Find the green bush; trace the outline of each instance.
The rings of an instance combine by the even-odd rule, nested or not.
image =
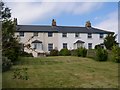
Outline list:
[[[32,53],[29,53],[21,51],[20,54],[20,56],[27,57],[33,57]]]
[[[59,51],[55,49],[54,49],[50,51],[50,56],[58,56]]]
[[[96,51],[96,60],[101,61],[107,61],[108,57],[108,53],[107,50],[100,48],[99,47]]]
[[[70,55],[70,51],[66,48],[64,48],[60,50],[59,55],[64,56],[69,56]]]
[[[112,60],[118,63],[120,63],[120,47],[118,45],[114,45],[112,48]]]
[[[80,48],[78,48],[77,50],[77,54],[80,58],[80,55],[82,57],[86,57],[87,53],[87,49],[82,47]]]
[[[97,45],[95,45],[95,49],[101,48],[105,48],[99,44]]]
[[[2,56],[2,72],[8,71],[12,65],[11,60],[4,56]]]
[[[77,49],[74,49],[70,51],[72,57],[73,56],[77,56]]]
[[[96,57],[95,58],[96,54],[96,49],[88,49],[87,52],[87,57],[90,58],[95,59]]]

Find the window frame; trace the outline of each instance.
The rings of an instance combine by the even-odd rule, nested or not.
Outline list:
[[[48,37],[53,37],[53,32],[48,32]]]
[[[34,32],[33,35],[34,36],[38,36],[38,32]]]
[[[103,39],[104,38],[104,34],[102,33],[100,33],[99,36],[100,39]],[[102,36],[101,37],[101,35],[102,35]]]
[[[62,37],[67,37],[67,33],[62,33]]]
[[[24,32],[19,32],[19,36],[21,37],[24,37]]]
[[[88,43],[88,49],[92,49],[92,43]]]
[[[80,33],[75,33],[75,37],[77,38],[80,37]]]
[[[34,49],[37,49],[37,43],[34,43]]]
[[[92,33],[88,33],[88,38],[92,38]]]
[[[63,48],[67,48],[67,43],[63,43]]]
[[[48,51],[54,50],[53,49],[53,43],[48,43]],[[50,47],[50,45],[51,45],[51,46]]]

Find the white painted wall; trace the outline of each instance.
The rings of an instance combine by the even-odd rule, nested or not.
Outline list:
[[[101,43],[103,43],[104,39],[100,39],[99,36],[99,34],[92,34],[92,38],[88,38],[88,34],[82,33],[80,33],[80,37],[75,38],[77,37],[75,37],[75,33],[67,33],[67,37],[62,37],[62,33],[59,33],[58,36],[58,41],[59,45],[58,43],[58,48],[60,51],[63,47],[63,43],[67,43],[68,45],[68,49],[74,49],[74,43],[78,40],[84,41],[85,43],[84,42],[84,47],[88,49],[88,43],[92,43],[92,48],[96,47],[94,46]],[[106,36],[105,34],[104,37]]]
[[[74,43],[78,40],[84,41],[85,43],[84,42],[84,47],[88,49],[88,43],[92,43],[92,48],[96,47],[94,46],[101,43],[103,43],[104,39],[100,39],[99,36],[99,34],[92,34],[92,38],[88,38],[88,34],[82,33],[80,33],[80,37],[75,37],[75,33],[67,33],[67,37],[62,37],[62,33],[53,33],[53,37],[48,37],[48,33],[43,33],[45,32],[40,33],[39,31],[38,36],[36,36],[28,42],[27,43],[28,39],[30,39],[33,35],[33,33],[31,32],[28,33],[27,31],[25,34],[24,32],[24,37],[20,37],[20,42],[24,43],[25,44],[31,44],[31,45],[33,49],[32,41],[37,40],[42,41],[43,47],[43,51],[39,50],[35,50],[38,51],[36,52],[31,50],[26,49],[28,48],[24,48],[24,52],[25,51],[29,53],[33,53],[34,57],[37,57],[37,52],[42,52],[48,52],[48,43],[53,43],[53,49],[58,48],[58,50],[61,50],[63,47],[63,43],[67,43],[68,47],[67,45],[68,49],[72,50],[70,49],[75,49]],[[15,36],[19,35],[18,31],[17,33],[16,31]],[[105,34],[104,37],[106,36]]]
[[[39,33],[38,32],[38,36],[36,36],[28,42],[28,41],[33,35],[33,33],[31,32],[25,32],[24,35],[24,37],[20,37],[20,43],[29,44],[30,44],[33,49],[34,45],[33,46],[32,41],[37,40],[42,41],[43,49],[43,51],[39,50],[35,50],[38,52],[48,52],[48,43],[53,43],[53,49],[56,47],[58,47],[58,33],[53,33],[53,36],[52,37],[48,37],[48,33],[43,33],[45,32]],[[33,54],[36,58],[37,56],[36,52],[35,52],[31,50],[26,49],[28,48],[24,48],[24,51],[29,53],[33,53]],[[17,33],[16,31],[15,36],[19,35],[18,31]]]

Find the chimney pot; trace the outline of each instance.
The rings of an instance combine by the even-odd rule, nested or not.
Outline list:
[[[52,26],[56,26],[56,20],[54,18],[52,21]]]
[[[87,21],[85,25],[85,27],[91,27],[91,25],[90,21]]]

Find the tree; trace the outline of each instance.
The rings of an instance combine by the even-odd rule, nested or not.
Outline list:
[[[2,22],[2,56],[4,56],[11,60],[13,62],[18,59],[19,53],[20,47],[19,49],[19,44],[17,38],[16,39],[14,35],[16,30],[16,25],[14,21],[12,21],[11,16],[10,10],[7,6],[6,8],[3,2],[0,2],[0,4],[2,8],[1,12],[2,16],[1,14],[2,20],[1,18]]]
[[[112,34],[109,34],[105,37],[104,42],[105,47],[109,50],[111,50],[113,45],[116,45],[118,43],[114,40],[116,39],[116,34],[115,36],[113,32]]]
[[[112,48],[112,60],[118,63],[120,63],[120,47],[118,45],[114,45]]]

